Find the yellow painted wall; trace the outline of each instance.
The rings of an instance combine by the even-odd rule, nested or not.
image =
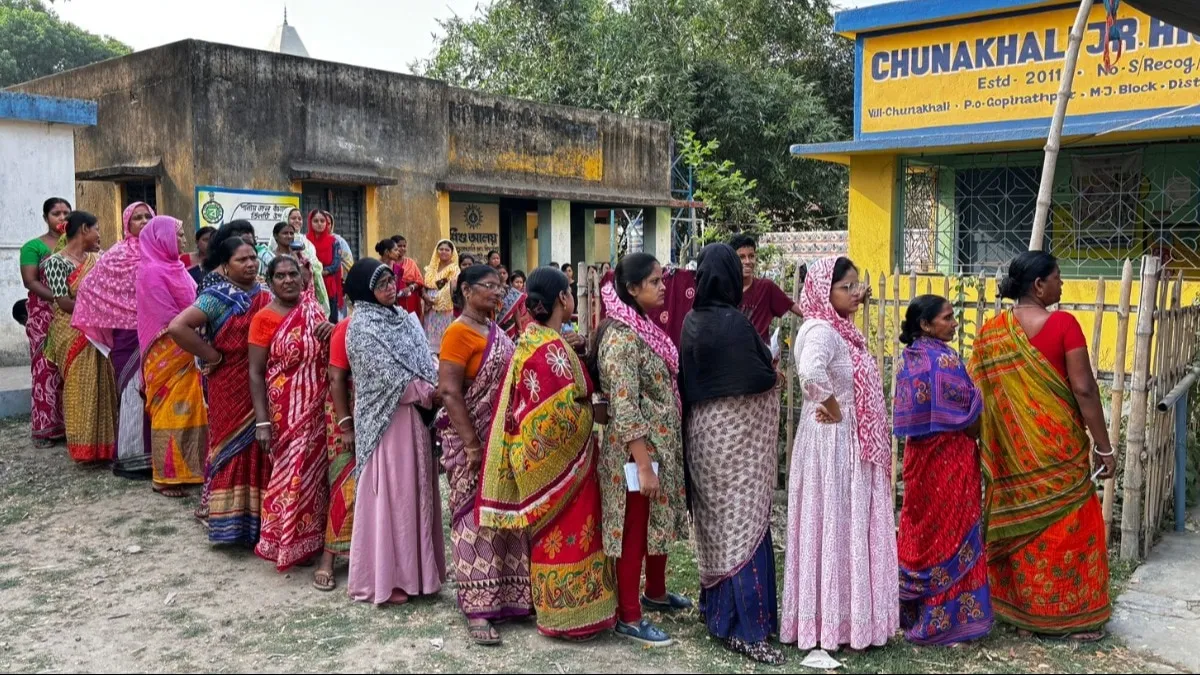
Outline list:
[[[896,186],[896,175],[898,160],[896,156],[856,156],[851,158],[848,215],[849,228],[848,239],[849,256],[860,269],[889,270],[894,266],[893,255],[895,249],[894,242],[893,211],[897,201]]]

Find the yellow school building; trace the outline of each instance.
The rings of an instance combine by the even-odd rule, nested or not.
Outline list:
[[[839,12],[834,29],[855,44],[855,103],[853,141],[792,146],[794,156],[849,166],[848,255],[875,280],[879,273],[919,273],[921,293],[928,285],[940,293],[945,275],[989,278],[987,299],[994,297],[996,273],[1029,244],[1046,143],[1078,2],[1031,0],[909,0]],[[1200,290],[1200,38],[1123,4],[1113,24],[1122,39],[1105,51],[1106,18],[1103,3],[1097,2],[1089,21],[1075,75],[1054,182],[1053,201],[1043,248],[1058,257],[1065,280],[1064,304],[1096,304],[1098,278],[1105,278],[1105,303],[1116,306],[1123,261],[1132,258],[1136,281],[1142,255],[1158,255],[1166,272],[1185,276],[1183,302],[1191,302]],[[1112,367],[1113,346],[1101,345],[1101,368]],[[1105,341],[1115,334],[1115,312],[1105,317]],[[1087,311],[1076,313],[1089,333],[1093,320]],[[1136,306],[1140,288],[1135,282],[1132,298]]]

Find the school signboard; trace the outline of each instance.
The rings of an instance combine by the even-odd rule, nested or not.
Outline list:
[[[1051,117],[1061,83],[1070,30],[1079,4],[1070,3],[1011,12],[980,20],[951,21],[914,28],[900,28],[858,35],[858,132],[865,136],[966,125],[983,125],[994,128]],[[1119,59],[1114,46],[1109,66],[1104,56],[1105,17],[1103,3],[1094,4],[1074,80],[1070,113],[1073,118],[1135,113],[1141,118],[1200,102],[1200,37],[1123,5],[1114,24],[1121,37]]]

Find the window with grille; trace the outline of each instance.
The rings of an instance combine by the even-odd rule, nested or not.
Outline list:
[[[149,205],[153,211],[157,213],[157,187],[156,182],[152,180],[146,181],[129,181],[122,183],[122,208],[126,207],[130,204],[137,202],[143,202]]]
[[[1147,254],[1159,255],[1167,267],[1200,277],[1200,144],[1183,142],[1103,148],[1068,148],[1059,155],[1044,247],[1058,258],[1064,277],[1119,275],[1123,260]],[[1042,152],[1026,152],[903,158],[901,166],[902,202],[898,219],[897,255],[905,272],[993,275],[1019,253],[1027,250],[1041,177]]]
[[[307,214],[314,209],[329,211],[334,217],[334,233],[345,239],[356,259],[363,256],[362,240],[365,230],[365,193],[363,187],[357,187],[305,184],[302,193],[302,203],[307,226]]]

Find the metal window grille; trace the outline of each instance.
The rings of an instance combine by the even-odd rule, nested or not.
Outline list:
[[[1200,143],[1168,143],[1139,146],[1069,149],[1060,154],[1044,248],[1059,258],[1063,276],[1079,278],[1118,274],[1122,260],[1148,254],[1160,256],[1166,268],[1200,277]],[[1041,175],[1042,154],[1038,152],[903,158],[898,252],[904,272],[990,275],[1027,248]]]

